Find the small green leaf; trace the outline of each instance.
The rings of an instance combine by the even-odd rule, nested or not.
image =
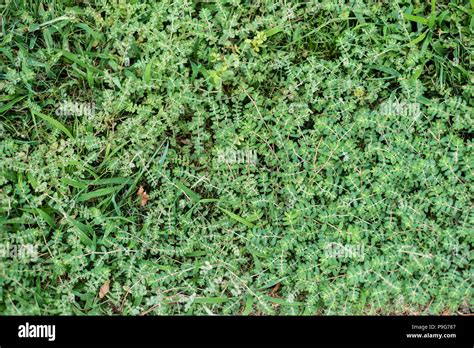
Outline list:
[[[153,62],[151,61],[146,65],[143,77],[143,79],[146,83],[150,83],[151,77],[152,68]]]

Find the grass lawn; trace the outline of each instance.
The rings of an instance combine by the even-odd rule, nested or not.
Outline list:
[[[380,1],[207,1],[5,0],[0,6],[0,315],[91,315],[271,315],[466,314],[472,311],[474,213],[473,208],[473,58],[474,1],[406,0]]]

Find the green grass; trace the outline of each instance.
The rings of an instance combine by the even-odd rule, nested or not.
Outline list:
[[[474,4],[466,1],[318,1],[302,2],[184,1],[90,1],[9,1],[0,7],[0,314],[238,315],[461,314],[471,312],[473,223],[472,196],[473,55]],[[18,252],[34,244],[37,256]],[[101,298],[98,293],[108,279],[111,287]]]

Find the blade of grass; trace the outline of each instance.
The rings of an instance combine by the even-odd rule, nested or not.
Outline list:
[[[426,36],[428,32],[428,30],[427,30],[424,32],[416,38],[408,43],[408,45],[412,46],[415,45],[423,40]]]
[[[401,75],[399,72],[392,68],[381,65],[369,65],[369,68],[378,70],[386,73],[393,76],[394,77],[400,77]]]
[[[274,27],[276,28],[272,28],[266,31],[265,30],[265,35],[266,37],[270,37],[282,31],[283,31],[283,29],[279,27]]]
[[[93,239],[95,239],[95,232],[91,226],[87,225],[84,224],[76,220],[69,216],[67,216],[67,220],[71,225],[77,229],[81,242],[85,245],[91,247],[93,246]],[[93,236],[92,240],[89,236]]]
[[[135,189],[137,185],[144,173],[153,161],[156,156],[163,145],[166,141],[166,149],[164,150],[164,154],[167,154],[169,144],[166,139],[165,139],[160,146],[151,157],[146,166],[144,166],[142,170],[138,173],[135,179],[129,189],[124,196],[123,196],[121,201],[120,202],[120,206],[124,200],[130,196],[131,192]]]
[[[191,199],[194,203],[198,203],[201,199],[200,195],[196,193],[190,189],[184,184],[180,181],[178,180],[176,180],[175,184],[180,190],[184,192],[187,197]]]
[[[0,114],[1,114],[9,110],[18,102],[26,97],[27,96],[22,96],[18,97],[6,104],[0,107]]]
[[[115,177],[117,178],[109,178],[90,180],[86,182],[90,185],[95,185],[99,186],[99,185],[118,184],[124,184],[126,183],[131,179],[127,178]]]
[[[226,214],[233,219],[251,228],[255,227],[255,225],[247,220],[239,216],[234,213],[227,210],[221,207],[217,206],[217,208]]]
[[[199,298],[195,298],[194,300],[194,303],[201,304],[215,304],[224,303],[228,301],[229,299],[226,297],[203,297]]]
[[[251,313],[253,309],[253,305],[254,301],[253,297],[249,296],[246,297],[246,302],[245,307],[242,313],[242,315],[246,316],[250,314]]]
[[[76,188],[83,189],[87,188],[87,184],[83,182],[75,180],[65,177],[64,177],[60,179],[63,183],[69,186],[75,187]]]
[[[412,21],[425,25],[429,24],[428,23],[428,19],[427,19],[423,17],[418,16],[406,13],[404,13],[403,16],[406,20]]]
[[[65,57],[69,60],[75,63],[85,69],[90,69],[95,72],[101,74],[102,72],[98,69],[89,64],[82,60],[77,56],[70,52],[63,50],[56,50],[59,52]]]
[[[54,220],[47,212],[42,209],[38,208],[36,208],[36,211],[41,218],[49,224],[52,228],[56,228],[56,226]]]
[[[123,187],[123,185],[119,185],[117,186],[103,188],[90,192],[80,195],[77,199],[78,202],[86,201],[95,198],[110,194],[115,192],[119,190]]]
[[[38,116],[48,123],[53,127],[61,131],[66,134],[66,135],[72,139],[74,139],[74,138],[71,132],[61,123],[55,119],[51,117],[36,111],[31,111],[35,114],[34,115]]]

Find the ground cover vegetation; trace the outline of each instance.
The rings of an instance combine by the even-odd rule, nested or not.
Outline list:
[[[39,1],[5,0],[0,11],[0,314],[244,315],[415,314],[468,313],[472,307],[472,215],[473,1],[204,1]]]

